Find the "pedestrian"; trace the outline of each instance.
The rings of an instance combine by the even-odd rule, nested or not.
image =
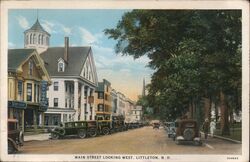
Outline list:
[[[209,130],[209,121],[206,117],[204,124],[203,122],[203,126],[202,126],[205,136],[205,140],[207,140],[207,138]]]
[[[210,123],[210,131],[212,138],[214,136],[214,132],[216,128],[216,124],[213,119]]]

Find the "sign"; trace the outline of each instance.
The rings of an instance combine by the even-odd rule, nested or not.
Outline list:
[[[44,111],[46,111],[48,107],[47,91],[47,81],[41,81],[41,92],[40,105],[39,110]]]
[[[26,109],[27,108],[27,104],[25,102],[17,101],[8,101],[8,106],[9,108],[13,108]]]

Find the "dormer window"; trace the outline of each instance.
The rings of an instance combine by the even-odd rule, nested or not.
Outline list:
[[[58,72],[64,72],[65,66],[65,64],[64,60],[60,58],[58,61]]]

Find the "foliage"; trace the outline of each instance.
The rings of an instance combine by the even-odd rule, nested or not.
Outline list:
[[[203,97],[209,98],[221,101],[219,97],[220,92],[226,95],[225,105],[229,105],[235,110],[239,110],[241,106],[240,102],[241,80],[241,14],[240,10],[212,10],[208,11],[202,10],[184,10],[180,11],[174,10],[134,10],[124,14],[122,18],[114,29],[106,29],[105,34],[117,41],[115,49],[117,53],[133,56],[135,59],[145,55],[149,56],[150,61],[148,66],[155,70],[148,89],[149,93],[147,97],[148,104],[156,109],[158,113],[168,118],[174,119],[188,111],[189,105],[194,103],[198,106],[202,101]],[[229,99],[234,102],[229,103]],[[227,106],[225,108],[225,112],[227,112]]]

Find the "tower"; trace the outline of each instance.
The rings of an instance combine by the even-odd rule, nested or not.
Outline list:
[[[49,44],[50,34],[46,31],[44,30],[39,21],[38,18],[37,19],[34,25],[29,29],[24,32],[24,48],[35,49],[36,49],[39,54],[46,50],[49,46]]]

